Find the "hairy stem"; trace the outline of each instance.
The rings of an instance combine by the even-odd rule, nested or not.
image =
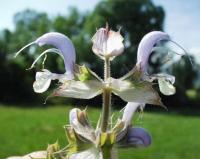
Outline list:
[[[110,108],[111,102],[111,91],[109,87],[109,83],[108,79],[110,78],[110,62],[109,58],[105,58],[104,65],[104,80],[106,87],[104,88],[103,95],[103,104],[102,113],[101,130],[102,132],[106,132],[108,127],[109,119]]]
[[[110,62],[109,58],[105,58],[104,63],[104,79],[105,83],[110,76]]]
[[[112,147],[102,147],[102,155],[103,159],[111,159],[112,157]]]

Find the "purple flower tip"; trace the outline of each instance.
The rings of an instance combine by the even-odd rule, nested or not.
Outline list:
[[[170,40],[170,39],[169,35],[163,32],[159,31],[153,31],[149,33],[144,36],[139,44],[137,54],[137,63],[140,67],[143,72],[146,72],[148,64],[148,60],[150,55],[152,51],[152,49],[154,46],[155,45],[160,41],[165,40]]]
[[[132,147],[137,147],[135,148],[143,147],[147,147],[151,145],[151,135],[143,128],[139,128],[139,127],[137,128],[129,128],[128,132],[127,133],[127,146],[130,145]]]
[[[55,32],[49,32],[51,33],[47,33],[38,38],[38,39],[34,42],[40,46],[47,45],[51,45],[57,48],[62,54],[63,60],[64,58],[65,68],[67,72],[68,70],[70,74],[71,73],[73,72],[73,68],[75,61],[76,56],[75,53],[75,49],[73,44],[69,38],[63,34]]]

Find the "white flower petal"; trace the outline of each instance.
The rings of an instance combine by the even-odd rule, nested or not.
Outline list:
[[[111,30],[110,32],[109,30],[109,33],[107,43],[107,52],[109,55],[110,56],[116,56],[122,53],[124,49],[123,41],[123,37],[120,35],[119,31],[117,32],[115,32]]]
[[[175,77],[171,75],[167,74],[163,74],[159,73],[161,74],[156,74],[148,76],[144,76],[146,75],[142,76],[146,79],[145,80],[152,82],[155,80],[158,80],[159,88],[162,94],[167,95],[171,95],[175,94],[176,90],[176,89],[173,85],[175,82]]]
[[[51,72],[47,71],[43,72],[37,72],[36,75],[36,79],[34,83],[33,84],[34,91],[37,93],[42,93],[46,91],[49,87],[51,83]]]
[[[162,94],[167,95],[171,95],[175,94],[176,90],[176,89],[170,82],[163,78],[159,78],[158,80],[159,88]]]
[[[49,87],[51,83],[51,80],[59,80],[59,82],[64,83],[70,80],[70,75],[64,74],[60,74],[52,73],[48,70],[47,69],[43,69],[42,72],[37,72],[36,75],[36,79],[34,83],[33,84],[34,91],[37,93],[42,93],[46,91]]]

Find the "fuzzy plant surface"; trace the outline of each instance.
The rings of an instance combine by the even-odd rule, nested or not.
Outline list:
[[[116,79],[111,76],[111,72],[110,63],[118,56],[124,52],[123,38],[119,31],[115,31],[111,30],[107,27],[98,29],[92,38],[92,50],[104,63],[104,79],[101,78],[89,68],[83,65],[81,66],[76,63],[76,53],[74,45],[68,37],[60,33],[54,32],[46,33],[31,43],[22,48],[16,55],[20,54],[24,49],[33,44],[40,46],[46,45],[50,45],[56,48],[48,49],[41,53],[31,66],[32,69],[36,63],[40,58],[48,53],[56,53],[64,60],[65,68],[65,73],[61,74],[53,73],[46,69],[43,69],[36,73],[35,81],[33,84],[33,88],[36,93],[44,93],[49,87],[52,80],[57,80],[59,83],[59,87],[54,90],[51,96],[59,96],[71,98],[86,99],[90,99],[101,94],[103,98],[102,111],[95,129],[92,125],[87,114],[87,109],[81,110],[78,108],[73,108],[69,113],[69,123],[65,127],[68,145],[61,149],[58,143],[47,146],[49,147],[44,151],[38,151],[19,157],[11,157],[8,159],[117,159],[117,150],[125,148],[146,148],[151,145],[151,136],[148,131],[143,128],[132,125],[132,119],[135,112],[139,109],[143,109],[146,104],[150,104],[163,106],[160,96],[154,88],[157,81],[160,92],[165,95],[173,95],[176,90],[173,85],[175,81],[175,77],[166,73],[150,74],[147,72],[148,68],[148,62],[150,54],[157,48],[157,44],[163,41],[171,41],[170,36],[164,32],[158,31],[153,31],[145,35],[139,44],[137,54],[137,62],[130,72],[129,72],[120,78]],[[127,103],[116,121],[112,118],[111,105],[111,95],[112,93],[118,96]]]

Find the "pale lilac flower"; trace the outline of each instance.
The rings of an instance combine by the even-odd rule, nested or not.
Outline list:
[[[141,107],[143,108],[144,106],[144,104],[137,103],[133,102],[128,102],[124,109],[122,118],[121,120],[124,124],[125,125],[123,130],[118,134],[117,138],[117,142],[119,147],[135,147],[133,148],[148,147],[151,143],[151,137],[150,135],[145,129],[136,127],[132,127],[131,121],[132,121],[133,116],[137,109]]]
[[[137,54],[137,63],[140,67],[140,69],[144,72],[146,72],[148,67],[148,63],[149,57],[152,52],[153,47],[159,42],[165,40],[170,40],[170,39],[169,35],[163,32],[159,31],[153,31],[149,33],[144,36],[139,44]]]
[[[45,51],[34,61],[31,67],[32,68],[33,68],[35,64],[41,57],[47,53],[52,52],[59,54],[63,59],[64,60],[65,68],[65,73],[61,75],[53,73],[47,70],[45,70],[42,72],[40,72],[36,73],[36,80],[33,85],[34,91],[38,93],[42,93],[48,89],[52,80],[56,80],[57,79],[61,82],[69,80],[72,80],[74,77],[74,68],[76,56],[75,53],[75,49],[72,42],[71,41],[68,37],[60,33],[55,32],[52,32],[44,34],[35,41],[27,45],[20,50],[16,53],[16,56],[23,50],[29,46],[33,44],[36,44],[40,46],[47,45],[51,45],[57,48],[57,49],[52,48]]]
[[[143,74],[143,76],[142,78],[146,80],[151,82],[154,80],[158,80],[159,88],[162,94],[163,93],[165,95],[171,95],[175,94],[176,90],[174,86],[173,85],[175,81],[175,77],[171,75],[166,74],[162,74],[148,75],[147,69],[148,67],[148,63],[149,57],[152,52],[155,45],[161,41],[167,41],[171,40],[168,34],[165,33],[160,31],[152,31],[144,36],[139,44],[137,54],[137,62],[136,66],[139,66],[139,68]]]

